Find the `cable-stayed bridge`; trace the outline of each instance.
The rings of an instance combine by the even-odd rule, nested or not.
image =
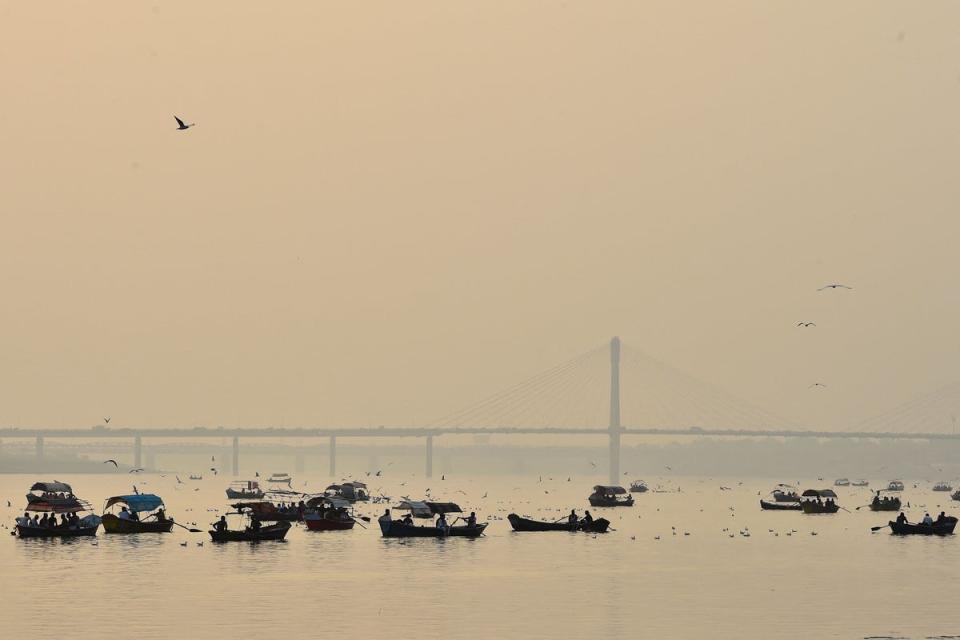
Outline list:
[[[658,435],[666,436],[960,439],[957,424],[960,413],[960,385],[948,387],[863,423],[850,431],[813,431],[760,409],[624,344],[617,338],[500,392],[424,426],[246,428],[204,427],[138,428],[38,429],[0,428],[0,438],[35,438],[36,457],[42,459],[47,438],[78,439],[131,438],[135,468],[142,465],[143,438],[232,438],[232,473],[239,474],[240,438],[329,438],[329,475],[336,475],[337,438],[423,438],[425,442],[425,474],[432,476],[434,438],[445,435],[470,434],[508,434],[534,436],[590,435],[607,437],[609,444],[608,469],[611,483],[619,482],[621,441],[624,436]]]

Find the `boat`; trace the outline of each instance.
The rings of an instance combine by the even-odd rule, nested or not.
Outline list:
[[[932,490],[938,492],[948,492],[952,491],[952,486],[948,483],[943,481],[939,481],[933,486]]]
[[[252,517],[261,521],[270,522],[293,522],[302,520],[305,512],[305,506],[302,501],[298,504],[290,503],[288,507],[287,502],[279,505],[269,501],[252,501],[248,502],[240,502],[230,505],[239,512],[243,512],[247,511]]]
[[[107,500],[104,506],[102,521],[105,532],[109,534],[154,533],[170,533],[174,525],[174,520],[166,517],[163,509],[164,503],[159,496],[152,494],[135,494],[111,497]],[[133,517],[119,517],[124,512],[133,514]],[[140,513],[150,513],[145,518],[140,517]]]
[[[310,531],[331,531],[352,530],[357,521],[350,513],[351,503],[347,500],[324,495],[312,498],[305,503],[308,510],[304,513],[303,520]]]
[[[633,497],[622,486],[614,486],[596,485],[593,492],[588,499],[591,506],[596,507],[632,507],[634,503]]]
[[[889,525],[893,534],[900,535],[952,535],[956,526],[958,518],[949,516],[938,522],[932,524],[912,523],[905,522],[901,523],[894,521],[890,521]]]
[[[222,531],[212,530],[209,531],[211,538],[214,542],[258,541],[279,541],[284,539],[291,526],[288,522],[282,521],[272,525],[262,527],[256,530],[252,527],[247,527],[243,530],[233,530],[227,529]]]
[[[904,491],[904,483],[899,480],[894,480],[889,482],[887,489],[889,491]]]
[[[960,501],[960,490],[958,490],[951,495],[951,498],[956,501]]]
[[[851,482],[851,486],[858,487],[865,487],[869,486],[869,482],[865,479],[859,479]]]
[[[760,504],[762,510],[783,510],[798,511],[802,510],[801,502],[788,502],[768,501],[761,499]]]
[[[292,478],[289,474],[280,472],[282,473],[274,473],[267,479],[267,483],[274,485],[285,485],[290,488],[292,488]]]
[[[331,484],[325,490],[325,495],[335,498],[346,500],[352,503],[360,501],[370,501],[370,496],[366,484],[359,482],[346,482],[339,484]]]
[[[40,482],[33,484],[27,496],[26,512],[44,513],[46,517],[53,518],[57,515],[63,516],[69,514],[73,520],[73,524],[64,524],[60,523],[53,526],[39,524],[40,519],[32,520],[25,516],[18,518],[15,528],[16,534],[22,538],[65,538],[95,536],[101,522],[101,517],[91,514],[79,519],[79,512],[92,511],[89,503],[75,496],[70,485],[57,481],[53,482]]]
[[[896,496],[889,497],[887,496],[880,497],[880,491],[877,491],[872,500],[869,506],[871,511],[900,511],[902,504],[900,498]]]
[[[190,476],[189,474],[189,480],[199,481],[203,479],[202,473],[201,475],[195,475],[191,474]]]
[[[793,488],[786,485],[778,485],[770,494],[774,501],[780,503],[795,503],[799,502],[800,496]],[[788,489],[785,492],[784,489]]]
[[[596,533],[607,533],[610,522],[602,517],[588,523],[581,520],[571,524],[565,519],[559,522],[546,522],[533,520],[519,516],[514,513],[508,514],[508,519],[514,531],[523,532],[563,531],[572,532],[578,531]]]
[[[840,509],[836,502],[837,494],[831,489],[807,489],[801,496],[800,503],[802,511],[806,514],[831,514],[835,513]]]
[[[629,490],[632,493],[644,493],[648,491],[646,483],[641,480],[636,480],[631,483]]]
[[[467,537],[474,538],[482,536],[489,523],[479,523],[473,526],[461,525],[451,525],[446,530],[442,530],[431,524],[430,526],[407,524],[400,520],[386,519],[382,516],[378,521],[383,538],[417,538]],[[454,503],[405,500],[395,507],[396,510],[408,510],[414,518],[430,518],[434,515],[453,513],[463,513],[462,509]]]
[[[232,482],[226,490],[227,499],[258,500],[264,497],[264,493],[257,481],[249,480],[241,480]]]
[[[834,485],[835,486],[839,487],[850,486],[850,480],[846,478],[842,478],[835,480]]]

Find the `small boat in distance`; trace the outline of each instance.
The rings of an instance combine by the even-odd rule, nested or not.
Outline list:
[[[895,496],[885,496],[881,497],[879,489],[874,496],[869,506],[871,511],[899,511],[901,507],[901,501],[899,497]]]
[[[164,503],[159,496],[152,494],[135,494],[111,497],[105,502],[102,522],[105,532],[109,534],[154,533],[170,533],[174,525],[174,520],[166,517],[163,507]],[[150,513],[142,519],[140,513]]]
[[[429,537],[433,538],[452,537],[468,537],[473,538],[480,537],[489,523],[478,523],[472,526],[464,525],[457,526],[451,523],[446,530],[441,530],[432,524],[428,526],[411,524],[407,524],[400,520],[389,519],[382,516],[378,521],[383,538],[392,538]],[[434,515],[463,512],[459,505],[451,503],[404,500],[394,509],[410,511],[413,518],[430,518]]]
[[[869,482],[867,480],[863,479],[859,479],[851,482],[851,486],[858,487],[864,487],[869,486]]]
[[[351,503],[347,500],[323,495],[312,498],[306,502],[307,511],[304,513],[303,520],[310,531],[331,531],[352,530],[357,520],[350,514]]]
[[[566,518],[558,522],[543,522],[521,517],[514,513],[508,514],[508,519],[515,532],[533,532],[556,531],[599,533],[607,533],[610,522],[602,517],[588,523],[581,520],[575,523],[569,523]]]
[[[958,490],[951,495],[951,498],[956,501],[960,501],[960,490]]]
[[[203,478],[202,474],[196,475],[191,474],[190,476],[189,474],[189,480],[199,481],[203,479]]]
[[[634,503],[633,497],[622,486],[613,486],[597,485],[593,487],[593,492],[588,499],[591,506],[596,507],[632,507]]]
[[[944,481],[940,481],[935,484],[932,489],[933,491],[942,492],[948,492],[952,491],[952,486],[948,483]]]
[[[807,489],[801,496],[800,502],[802,510],[805,514],[834,514],[839,510],[839,506],[836,502],[837,494],[831,489]]]
[[[258,482],[253,480],[240,480],[232,482],[226,490],[227,499],[236,499],[257,500],[264,497],[264,492],[260,487]]]
[[[325,495],[334,498],[338,498],[352,503],[360,501],[370,501],[370,496],[366,484],[359,482],[346,482],[339,484],[332,484],[325,488]]]
[[[233,542],[248,541],[252,542],[267,541],[282,541],[291,527],[290,523],[285,521],[263,527],[259,526],[258,522],[251,521],[251,526],[246,526],[243,530],[219,529],[215,528],[208,531],[213,542]]]
[[[770,493],[768,497],[773,499],[760,499],[760,505],[762,510],[794,510],[798,511],[802,509],[800,502],[800,496],[790,486],[781,484]],[[786,492],[782,489],[788,489]]]
[[[292,488],[292,477],[286,473],[281,472],[279,473],[274,473],[267,479],[267,483],[271,485],[285,485],[289,488]]]
[[[836,480],[835,479],[834,486],[840,487],[849,486],[851,485],[850,480],[847,478],[840,478]]]
[[[790,485],[778,484],[770,494],[774,501],[780,503],[799,503],[800,495],[796,492],[796,488]]]
[[[887,491],[904,491],[904,483],[899,480],[890,481],[887,487]]]
[[[631,483],[629,489],[631,493],[644,493],[648,491],[648,487],[644,481],[640,480],[636,480]]]

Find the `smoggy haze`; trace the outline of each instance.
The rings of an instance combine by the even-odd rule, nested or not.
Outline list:
[[[960,5],[946,2],[668,2],[143,3],[0,3],[0,424],[89,425],[110,414],[117,424],[410,424],[434,419],[619,335],[629,344],[803,425],[840,428],[957,379],[960,290],[957,286],[960,123]],[[855,291],[815,292],[828,281],[848,283]],[[198,126],[176,132],[174,113]],[[818,322],[812,331],[793,327],[801,319]],[[823,394],[807,389],[817,380],[830,386]]]

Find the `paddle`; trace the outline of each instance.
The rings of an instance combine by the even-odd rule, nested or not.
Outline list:
[[[890,526],[889,523],[884,525],[871,527],[871,532],[875,532],[882,529]]]
[[[203,532],[199,529],[193,528],[189,528],[176,522],[173,522],[174,525],[183,528],[188,531],[192,533],[198,533]]]
[[[360,525],[363,529],[367,529],[357,518],[353,517],[350,518],[357,524]]]

